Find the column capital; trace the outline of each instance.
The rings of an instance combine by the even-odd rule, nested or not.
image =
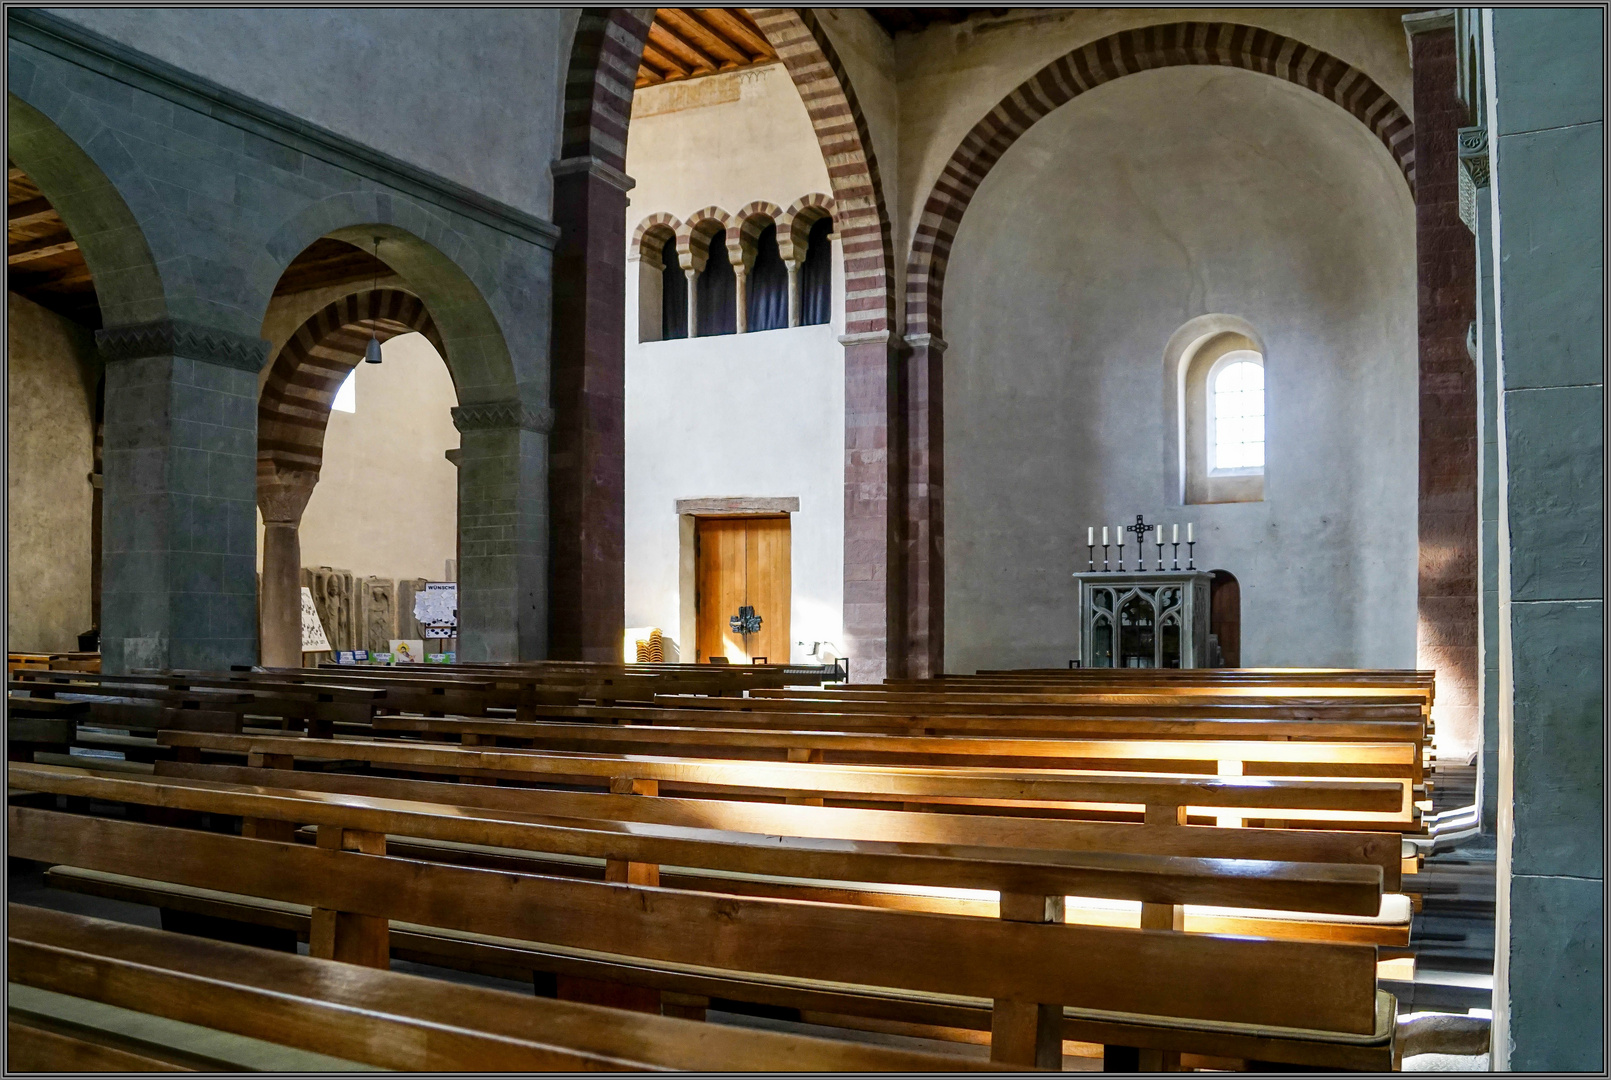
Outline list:
[[[625,193],[635,187],[635,179],[595,157],[589,155],[561,159],[551,163],[550,172],[555,178],[580,173],[584,173],[597,178]]]
[[[1456,18],[1456,8],[1444,8],[1417,12],[1403,16],[1401,21],[1405,31],[1407,44],[1415,35],[1444,29],[1454,30]],[[1413,62],[1413,45],[1411,49]]]
[[[107,362],[142,359],[159,356],[176,356],[257,374],[268,360],[270,343],[257,337],[235,333],[177,319],[164,319],[150,322],[109,327],[96,331],[96,340],[101,357]]]
[[[934,353],[944,353],[948,348],[948,343],[939,335],[928,333],[907,335],[905,339],[908,346],[913,349],[926,349]]]
[[[848,347],[869,344],[888,344],[891,340],[893,335],[887,330],[877,330],[860,333],[840,335],[838,340],[841,345]]]
[[[264,470],[260,464],[257,487],[257,503],[265,524],[298,524],[319,478],[318,473],[311,470]]]
[[[547,407],[534,407],[517,400],[506,400],[456,406],[451,411],[454,424],[461,433],[480,430],[499,430],[520,429],[547,435],[553,430],[554,411]]]

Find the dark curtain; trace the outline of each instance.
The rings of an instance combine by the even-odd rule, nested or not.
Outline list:
[[[697,277],[697,336],[716,336],[736,333],[736,278],[725,246],[717,237],[712,239],[705,268]]]
[[[662,340],[680,339],[688,337],[687,316],[687,279],[678,262],[676,241],[674,237],[667,239],[660,252],[662,264]]]
[[[776,225],[767,225],[757,238],[755,260],[748,279],[747,298],[747,329],[752,332],[784,328],[788,327],[788,271],[779,254]]]
[[[800,304],[800,325],[829,324],[831,315],[831,248],[828,237],[832,229],[832,219],[824,218],[814,223],[809,234],[806,257],[799,272]]]

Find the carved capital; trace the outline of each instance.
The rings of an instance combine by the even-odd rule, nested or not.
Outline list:
[[[1490,166],[1488,135],[1485,125],[1458,129],[1457,140],[1459,207],[1461,219],[1473,233],[1477,232],[1477,202],[1480,192],[1488,187]]]
[[[500,401],[457,406],[451,410],[455,426],[461,433],[479,430],[499,430],[520,429],[547,435],[552,431],[554,420],[553,409],[545,407],[533,407],[518,401]]]
[[[107,362],[162,356],[177,356],[187,359],[257,373],[268,359],[270,343],[259,338],[216,329],[181,320],[169,319],[145,323],[104,328],[96,332],[97,345],[102,358]]]
[[[294,470],[264,469],[260,466],[256,499],[266,525],[279,524],[298,525],[318,479],[318,473],[307,470]]]
[[[620,190],[623,194],[635,187],[635,179],[593,156],[580,156],[554,161],[550,167],[551,175],[556,178],[577,173],[586,173]]]

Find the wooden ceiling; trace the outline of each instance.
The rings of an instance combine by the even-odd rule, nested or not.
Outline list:
[[[640,88],[745,68],[774,61],[778,58],[756,24],[743,9],[701,8],[658,8],[644,51],[635,86]]]
[[[290,263],[274,289],[275,297],[338,285],[362,283],[389,277],[396,272],[370,252],[341,240],[326,237],[315,241]]]
[[[86,261],[59,215],[26,173],[8,159],[8,288],[43,307],[94,330],[101,327],[101,312]]]

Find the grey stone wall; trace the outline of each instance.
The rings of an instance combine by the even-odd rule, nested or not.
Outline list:
[[[34,11],[8,13],[8,86],[12,117],[28,120],[28,139],[11,139],[11,155],[36,179],[74,232],[99,237],[109,221],[121,243],[83,244],[111,330],[172,320],[215,342],[236,342],[213,355],[141,353],[121,375],[131,394],[108,393],[104,641],[108,667],[240,664],[256,659],[251,565],[256,366],[242,362],[242,348],[259,340],[272,289],[286,265],[312,241],[329,234],[364,244],[381,235],[381,255],[429,307],[442,335],[460,406],[491,406],[542,415],[547,412],[552,225],[491,195],[441,177],[48,14]],[[466,655],[512,659],[542,656],[542,633],[519,628],[546,622],[546,433],[534,431],[497,449],[497,470],[523,493],[521,512],[500,534],[501,551],[465,555],[461,575],[482,585],[466,597]],[[463,97],[508,94],[494,67],[460,86]],[[522,114],[558,115],[558,85],[521,102]],[[237,42],[236,63],[277,68],[282,56]],[[197,499],[209,499],[204,536],[190,530]],[[303,92],[339,96],[340,80],[324,77]],[[469,521],[483,513],[474,490],[460,509]],[[424,123],[416,133],[421,146],[440,137]]]
[[[1499,490],[1498,585],[1500,631],[1510,647],[1500,658],[1499,954],[1496,960],[1495,1067],[1531,1071],[1604,1070],[1604,991],[1603,408],[1604,331],[1603,10],[1534,8],[1483,11],[1488,52],[1486,76],[1496,266]]]

